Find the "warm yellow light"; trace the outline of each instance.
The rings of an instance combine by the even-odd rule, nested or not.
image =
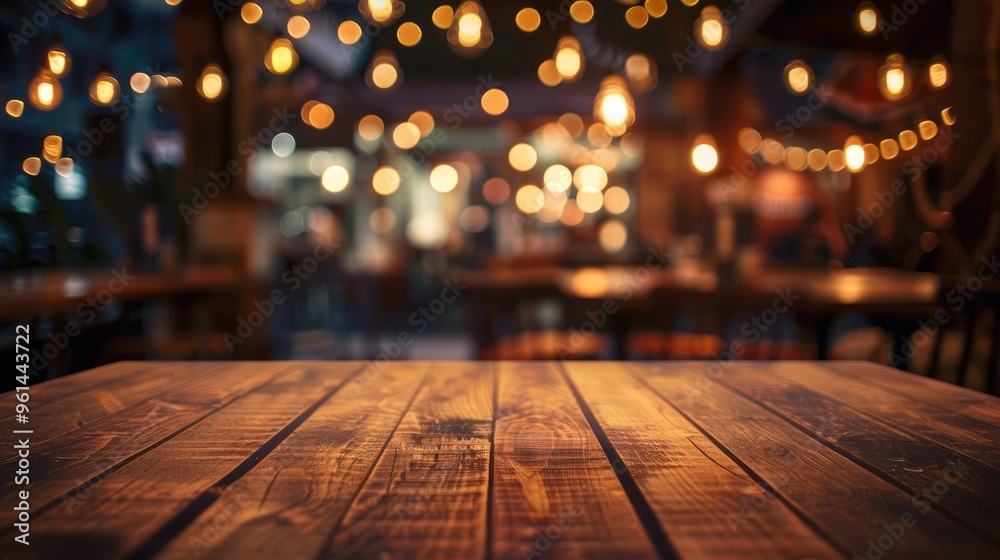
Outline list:
[[[905,151],[908,151],[912,149],[916,146],[918,141],[916,133],[911,130],[904,130],[898,134],[900,147]]]
[[[740,130],[738,134],[738,142],[741,148],[747,153],[751,154],[756,152],[761,148],[762,138],[760,134],[757,130],[748,127]]]
[[[902,55],[894,54],[887,57],[878,74],[879,79],[878,84],[880,92],[887,100],[897,100],[906,96],[910,91],[912,87],[909,70]]]
[[[378,116],[369,114],[361,118],[358,123],[358,132],[361,137],[369,142],[374,141],[381,137],[384,130],[384,123]]]
[[[587,187],[578,191],[576,195],[576,205],[581,211],[587,214],[595,213],[603,207],[604,201],[604,195],[602,191],[596,187],[587,186]]]
[[[119,84],[115,78],[106,72],[102,72],[95,77],[91,84],[90,89],[90,97],[93,102],[99,105],[106,106],[113,104],[118,98],[120,92],[120,88]]]
[[[432,188],[438,192],[445,193],[452,191],[457,187],[459,178],[458,172],[453,166],[446,164],[441,164],[436,166],[431,170],[429,180]]]
[[[493,36],[486,11],[476,0],[463,0],[454,13],[452,24],[448,29],[447,38],[449,45],[456,53],[467,57],[479,55],[492,44]]]
[[[563,212],[559,219],[562,224],[568,227],[573,227],[580,224],[587,215],[579,209],[576,200],[568,200],[563,208]]]
[[[369,84],[372,88],[385,91],[393,89],[399,86],[401,79],[401,71],[394,53],[388,50],[384,50],[377,53],[373,58],[366,77]]]
[[[497,177],[492,177],[484,182],[482,189],[483,196],[486,201],[492,204],[497,205],[503,204],[509,198],[510,192],[510,186],[508,182],[501,178]]]
[[[321,184],[327,191],[335,193],[345,190],[349,183],[350,179],[349,172],[343,166],[337,165],[329,166],[322,174],[321,179]]]
[[[432,14],[432,21],[434,25],[440,29],[446,30],[446,29],[450,28],[453,22],[454,15],[454,11],[452,7],[448,5],[442,5],[436,8]]]
[[[627,191],[623,188],[619,186],[613,186],[604,191],[604,206],[607,211],[612,214],[621,214],[628,210],[630,203],[630,197]]]
[[[947,107],[941,111],[942,123],[948,126],[954,125],[956,121],[956,117],[952,108],[953,107]]]
[[[563,37],[559,40],[554,58],[556,69],[561,77],[567,81],[572,81],[579,77],[582,72],[584,63],[582,49],[578,39],[568,35]]]
[[[786,167],[795,171],[803,171],[807,166],[807,154],[806,150],[800,147],[793,146],[786,148],[784,155],[784,163]]]
[[[920,136],[923,140],[929,140],[933,138],[937,135],[938,130],[937,126],[935,122],[928,120],[926,120],[919,123],[918,128]]]
[[[545,203],[545,196],[543,191],[537,186],[528,184],[521,187],[517,192],[515,196],[515,204],[520,211],[526,214],[535,214],[542,210]]]
[[[211,101],[215,101],[221,98],[226,92],[228,85],[228,80],[221,67],[211,64],[206,66],[196,83],[196,91],[205,99]]]
[[[804,62],[800,60],[795,60],[788,64],[784,70],[785,84],[788,89],[793,93],[800,94],[804,93],[811,87],[813,80],[813,73],[810,67]]]
[[[770,139],[764,139],[761,144],[761,152],[766,162],[772,165],[777,165],[782,163],[784,155],[784,147],[781,143],[769,138]]]
[[[879,159],[880,156],[879,149],[875,144],[867,143],[862,146],[865,156],[865,164],[870,165],[876,163]]]
[[[643,53],[634,53],[626,59],[625,66],[625,75],[630,89],[640,94],[645,93],[651,90],[656,86],[657,80],[657,68],[656,61],[650,56]]]
[[[394,16],[399,14],[396,12],[402,10],[396,6],[396,0],[362,0],[360,7],[362,13],[371,19],[374,23],[383,24],[390,23]]]
[[[382,166],[376,170],[373,175],[372,182],[374,191],[380,195],[387,196],[397,191],[401,182],[400,176],[396,169],[390,166]]]
[[[629,92],[624,79],[616,75],[610,75],[603,80],[595,101],[594,117],[596,121],[603,123],[606,127],[609,134],[616,137],[624,134],[629,126],[635,121],[634,102]]]
[[[598,165],[590,164],[586,164],[577,168],[573,174],[573,184],[580,190],[595,189],[602,190],[607,186],[608,178],[606,171]]]
[[[165,0],[166,3],[171,6],[175,6],[179,5],[182,1],[183,0]]]
[[[719,155],[715,145],[714,139],[707,135],[703,135],[696,139],[694,147],[691,154],[692,163],[697,171],[703,174],[708,174],[713,172],[717,167],[719,160]]]
[[[555,192],[563,192],[567,190],[573,182],[573,178],[572,174],[568,168],[560,164],[556,164],[547,168],[543,174],[543,183],[546,189]]]
[[[47,58],[49,69],[55,76],[61,76],[67,73],[70,67],[70,59],[66,52],[60,48],[52,48],[47,54]]]
[[[277,38],[272,43],[265,57],[265,65],[268,70],[277,75],[282,75],[287,74],[294,70],[298,63],[298,56],[291,42],[284,38]]]
[[[901,69],[894,69],[896,68],[887,70],[886,79],[886,89],[892,94],[899,94],[903,89],[905,85],[905,75]]]
[[[933,89],[939,89],[948,85],[950,81],[950,68],[947,62],[941,57],[934,57],[928,67],[928,82]]]
[[[614,137],[612,136],[610,126],[602,122],[595,122],[587,128],[587,138],[591,145],[596,148],[605,148],[610,145]],[[620,129],[615,131],[619,136],[623,130]]]
[[[56,173],[62,177],[68,177],[72,174],[74,166],[73,160],[69,158],[60,158],[54,165],[54,169]]]
[[[25,173],[32,176],[36,176],[40,173],[41,167],[41,162],[40,158],[36,157],[27,157],[22,164],[22,168]]]
[[[482,96],[481,101],[481,105],[486,113],[496,116],[504,113],[508,107],[509,101],[507,94],[501,89],[495,88],[486,91]]]
[[[827,164],[827,155],[825,151],[821,149],[813,149],[808,152],[807,158],[808,166],[811,171],[817,172],[823,170]]]
[[[885,139],[880,142],[881,155],[883,159],[890,160],[896,157],[899,153],[899,146],[895,139]]]
[[[588,23],[594,17],[594,7],[588,0],[579,0],[572,3],[569,10],[571,18],[578,23]]]
[[[47,70],[43,70],[33,79],[28,88],[29,101],[35,108],[47,111],[58,107],[62,99],[62,89],[61,85],[52,73]]]
[[[350,20],[348,20],[341,23],[338,27],[338,38],[344,45],[352,45],[358,42],[362,36],[362,30],[359,24]]]
[[[532,8],[524,8],[517,13],[515,21],[519,29],[526,32],[531,32],[537,30],[540,25],[541,21],[540,15],[538,11]]]
[[[24,105],[23,101],[15,99],[7,101],[5,108],[8,115],[14,118],[19,118],[23,113]]]
[[[43,139],[43,158],[50,163],[56,163],[62,155],[63,149],[63,139],[57,135],[49,135]]]
[[[410,149],[416,146],[421,137],[419,128],[411,122],[404,122],[396,126],[393,130],[393,142],[398,148],[406,150]]]
[[[631,27],[637,29],[642,29],[648,22],[649,18],[649,14],[646,9],[640,6],[634,6],[626,10],[625,17],[626,23]]]
[[[286,26],[288,35],[296,39],[300,39],[304,37],[309,33],[311,26],[309,20],[300,15],[293,15],[288,21]]]
[[[459,42],[464,46],[475,46],[481,40],[482,20],[478,14],[472,13],[468,13],[459,18],[458,25],[458,34]]]
[[[862,35],[868,37],[873,36],[877,31],[881,17],[877,9],[868,2],[865,2],[860,5],[855,13],[855,26]]]
[[[320,130],[326,129],[333,123],[335,116],[333,109],[328,105],[324,103],[315,103],[309,108],[306,119],[302,119],[308,124],[313,127]]]
[[[557,68],[555,60],[547,59],[540,64],[537,73],[539,80],[545,85],[551,87],[558,85],[562,82],[562,77]]]
[[[240,11],[242,20],[248,24],[255,24],[260,20],[263,14],[262,8],[257,4],[253,2],[247,2],[242,6]]]
[[[417,23],[409,22],[403,22],[397,30],[397,39],[402,46],[411,47],[417,45],[420,41],[422,37],[422,31]]]
[[[645,0],[644,6],[649,15],[654,18],[659,18],[666,14],[668,7],[666,0]]]
[[[412,113],[408,119],[409,122],[417,126],[420,131],[421,137],[426,137],[432,133],[435,125],[434,117],[427,111],[420,110]]]
[[[508,157],[509,163],[515,170],[522,171],[527,171],[533,168],[537,161],[537,154],[534,148],[530,144],[521,143],[512,147],[509,152]]]
[[[853,172],[861,170],[865,166],[866,160],[866,154],[860,138],[856,136],[851,136],[846,142],[844,150],[846,165],[849,170]]]
[[[832,171],[838,172],[842,170],[846,167],[846,158],[845,154],[842,150],[836,149],[830,151],[827,156],[829,169]]]
[[[131,76],[129,83],[133,91],[140,94],[145,93],[149,89],[151,82],[150,76],[142,72],[137,72]]]
[[[718,50],[725,46],[728,41],[729,35],[729,26],[722,18],[722,13],[716,6],[707,6],[701,11],[701,16],[695,23],[695,37],[702,46],[709,50]]]
[[[626,246],[628,235],[626,226],[620,220],[609,220],[600,226],[598,233],[598,238],[599,244],[606,252],[613,253],[621,251]]]

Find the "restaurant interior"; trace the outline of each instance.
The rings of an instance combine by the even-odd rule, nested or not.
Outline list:
[[[995,394],[1000,336],[997,248],[1000,237],[1000,75],[996,5],[986,0],[823,2],[764,0],[451,1],[353,0],[10,0],[0,7],[8,51],[1,59],[0,306],[4,354],[13,357],[17,324],[32,325],[32,374],[42,381],[122,360],[728,360],[868,360]]]

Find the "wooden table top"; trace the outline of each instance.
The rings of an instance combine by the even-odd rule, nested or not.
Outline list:
[[[1000,399],[884,367],[860,362],[717,363],[713,362],[398,362],[379,365],[350,362],[167,363],[123,362],[30,387],[29,423],[15,424],[13,392],[0,396],[6,426],[30,429],[30,483],[24,488],[7,475],[2,481],[3,554],[15,558],[429,558],[791,558],[998,558],[1000,543]],[[16,491],[30,490],[30,546],[17,545],[11,520]],[[17,458],[8,450],[3,465],[8,475],[18,469]]]

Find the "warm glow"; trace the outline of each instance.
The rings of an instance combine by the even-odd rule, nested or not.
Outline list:
[[[377,87],[384,89],[392,87],[395,83],[398,76],[396,70],[392,65],[385,63],[374,66],[372,73],[372,80]]]
[[[62,87],[56,78],[49,71],[45,70],[40,72],[32,81],[29,85],[28,91],[29,95],[29,101],[35,108],[47,111],[58,107],[62,99]]]
[[[311,26],[308,20],[304,17],[300,15],[294,15],[288,20],[286,28],[287,28],[288,35],[296,39],[300,39],[306,36],[309,32]]]
[[[247,2],[242,6],[240,11],[242,20],[248,24],[255,24],[260,20],[263,14],[263,11],[259,5],[253,2]]]
[[[610,253],[614,253],[622,250],[626,246],[628,235],[626,226],[620,220],[609,220],[602,224],[598,232],[598,240],[601,248]]]
[[[24,107],[23,101],[14,99],[8,101],[5,108],[8,115],[14,118],[18,118],[22,115]]]
[[[196,84],[196,89],[203,98],[210,101],[218,100],[226,91],[228,85],[228,81],[223,71],[219,66],[213,65],[209,65],[205,67]]]
[[[807,166],[807,153],[805,149],[797,146],[787,147],[784,154],[784,163],[787,168],[796,171],[803,171]]]
[[[630,27],[637,29],[643,28],[648,22],[649,18],[649,14],[646,9],[640,6],[634,6],[625,11],[625,20]]]
[[[866,154],[859,137],[853,136],[847,140],[844,150],[846,166],[852,172],[860,170],[865,166],[866,158]]]
[[[534,148],[530,144],[521,143],[512,147],[509,152],[508,157],[509,163],[515,170],[522,171],[527,171],[533,168],[537,161],[537,154]]]
[[[887,57],[885,62],[879,70],[879,80],[878,84],[880,92],[887,100],[897,100],[903,98],[909,93],[912,86],[908,67],[906,66],[905,61],[901,55],[895,54]]]
[[[942,123],[945,125],[950,126],[956,123],[956,117],[952,108],[953,107],[947,107],[941,111]]]
[[[573,181],[573,175],[567,167],[559,164],[555,164],[547,168],[543,175],[543,183],[546,189],[555,192],[564,192],[569,188]]]
[[[659,18],[666,14],[668,7],[666,0],[645,0],[644,6],[649,15],[654,18]]]
[[[950,68],[947,62],[942,57],[937,57],[928,65],[928,81],[932,88],[939,89],[948,85],[950,81]]]
[[[587,187],[577,192],[576,199],[576,205],[583,213],[590,214],[595,213],[603,207],[604,201],[604,196],[602,191],[595,187]]]
[[[629,88],[636,92],[641,94],[652,90],[656,85],[658,77],[656,61],[649,55],[642,53],[634,53],[627,58],[625,64],[625,76],[627,80]]]
[[[899,145],[894,139],[885,139],[880,142],[880,150],[883,159],[889,160],[895,158],[899,153]]]
[[[348,19],[340,24],[337,31],[338,38],[344,45],[352,45],[358,42],[362,36],[362,30],[359,24]]]
[[[74,166],[73,160],[69,158],[60,158],[54,165],[54,169],[57,174],[64,178],[68,177],[72,174]]]
[[[522,187],[518,190],[515,196],[515,204],[520,211],[526,214],[536,214],[542,209],[545,203],[545,197],[544,193],[538,186],[528,184]]]
[[[315,128],[321,130],[328,128],[333,123],[335,116],[333,109],[328,105],[324,103],[314,103],[309,109],[304,120],[306,123]]]
[[[622,214],[629,208],[630,202],[630,197],[627,191],[623,188],[619,186],[613,186],[604,191],[604,207],[609,213],[616,214]]]
[[[429,180],[432,188],[438,192],[445,193],[452,191],[457,187],[459,178],[458,172],[453,166],[446,164],[441,164],[434,167],[430,173]]]
[[[866,2],[861,4],[855,14],[855,23],[856,27],[861,34],[866,37],[874,35],[879,27],[880,15],[876,8]]]
[[[417,126],[422,137],[426,137],[432,133],[435,125],[434,117],[429,112],[421,110],[412,113],[408,119],[409,122]]]
[[[517,25],[520,30],[527,32],[531,32],[537,30],[540,25],[541,20],[539,12],[532,8],[524,8],[517,13],[515,20]]]
[[[129,81],[131,89],[135,92],[141,94],[145,93],[149,89],[151,82],[150,78],[146,73],[138,72],[133,74]]]
[[[399,86],[401,81],[401,72],[395,54],[390,51],[384,50],[378,52],[373,58],[366,77],[370,86],[378,90],[387,91]]]
[[[936,136],[938,131],[937,125],[934,121],[926,120],[919,123],[918,128],[920,136],[923,140],[929,140]]]
[[[396,214],[389,208],[377,208],[370,213],[369,220],[369,225],[373,232],[384,235],[390,233],[394,228],[396,224]]]
[[[397,30],[397,39],[402,46],[411,47],[417,45],[420,41],[422,37],[422,31],[417,23],[409,22],[403,22]]]
[[[813,149],[808,152],[807,159],[808,166],[811,171],[817,172],[823,170],[827,164],[827,155],[825,151],[817,148],[818,149]]]
[[[448,5],[442,5],[436,8],[432,14],[432,21],[436,27],[444,30],[450,28],[453,22],[454,14],[453,8]]]
[[[368,141],[375,141],[381,136],[384,130],[384,123],[377,115],[366,115],[359,120],[358,125],[358,132],[361,137]]]
[[[835,149],[830,151],[827,156],[829,170],[837,172],[843,170],[846,166],[846,156],[842,150]]]
[[[813,73],[810,67],[800,60],[795,60],[785,67],[784,73],[786,86],[792,92],[798,94],[804,93],[811,87],[813,79]]]
[[[728,42],[729,32],[728,24],[723,20],[721,11],[716,6],[707,6],[701,11],[701,16],[695,23],[695,36],[699,43],[709,50],[719,50]]]
[[[289,40],[282,38],[278,38],[273,41],[265,57],[265,65],[268,70],[277,75],[289,74],[298,64],[298,56],[292,44]]]
[[[747,153],[755,153],[761,148],[762,138],[760,134],[757,130],[748,127],[740,130],[737,137],[740,147]]]
[[[570,15],[575,22],[582,23],[588,23],[594,17],[594,7],[588,0],[579,0],[572,3],[569,9]]]
[[[398,148],[406,150],[410,149],[416,146],[421,137],[419,128],[411,122],[404,122],[395,127],[392,134],[393,142]]]
[[[49,70],[56,76],[61,76],[68,72],[70,65],[70,60],[66,52],[60,48],[52,48],[47,54],[47,58]]]
[[[876,163],[879,159],[880,156],[879,149],[876,145],[869,143],[862,145],[865,156],[865,164],[870,165]]]
[[[496,116],[504,113],[508,107],[509,103],[508,97],[504,91],[500,89],[495,88],[486,91],[481,98],[481,104],[485,112],[488,114]]]
[[[386,23],[390,21],[393,16],[394,10],[394,4],[395,0],[362,0],[367,7],[367,15],[370,15],[371,19],[379,23]]]
[[[580,224],[586,216],[584,212],[580,210],[575,200],[568,200],[563,209],[562,214],[559,219],[562,224],[569,227],[573,227]]]
[[[892,94],[899,94],[903,89],[905,85],[905,75],[901,69],[894,69],[896,68],[887,70],[886,79],[886,89]]]
[[[63,151],[63,139],[57,135],[49,135],[43,139],[43,158],[50,163],[56,163],[62,155]]]
[[[604,124],[609,134],[616,137],[624,134],[629,126],[635,121],[634,102],[629,92],[624,79],[616,75],[611,75],[604,79],[596,97],[594,114],[595,120]]]
[[[120,86],[116,79],[106,72],[102,72],[96,76],[90,87],[90,98],[95,104],[106,106],[113,104],[118,98],[120,91]]]
[[[709,174],[715,170],[719,161],[719,155],[714,142],[710,137],[703,136],[696,139],[694,148],[692,150],[691,156],[692,162],[696,170],[703,174]]]
[[[510,197],[510,185],[504,179],[497,177],[492,177],[484,182],[482,189],[483,196],[486,201],[492,204],[497,205],[503,204]]]
[[[455,11],[452,23],[448,30],[447,39],[451,48],[462,56],[476,56],[492,44],[493,36],[486,12],[476,0],[464,0]]]
[[[401,182],[400,176],[396,169],[390,166],[384,166],[377,169],[373,175],[372,182],[373,188],[376,193],[386,196],[391,194],[397,191]]]
[[[898,137],[900,146],[904,151],[908,151],[912,149],[916,146],[918,141],[916,133],[911,130],[905,130],[900,132]]]
[[[22,164],[22,168],[25,173],[32,176],[36,176],[40,173],[41,169],[41,162],[40,158],[36,157],[27,157]]]
[[[539,79],[544,85],[551,87],[558,85],[562,82],[562,77],[557,69],[556,62],[550,58],[540,63],[537,74]]]
[[[327,168],[323,173],[321,177],[321,184],[327,191],[335,193],[343,191],[348,186],[350,179],[349,172],[342,166],[338,165],[334,165]]]
[[[575,80],[582,73],[584,62],[583,57],[582,48],[578,40],[568,35],[561,38],[558,43],[554,58],[556,70],[563,79],[569,81]]]
[[[573,174],[573,183],[579,190],[586,190],[589,188],[597,189],[598,191],[602,190],[607,186],[608,178],[606,171],[599,166],[592,164],[588,164],[578,167]]]

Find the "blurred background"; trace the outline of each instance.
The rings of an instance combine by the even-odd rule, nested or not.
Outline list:
[[[762,0],[463,0],[8,0],[0,8],[6,53],[0,60],[0,315],[2,351],[13,358],[17,325],[30,325],[33,372],[42,380],[121,360],[338,359],[665,359],[859,359],[877,361],[995,393],[1000,341],[998,138],[1000,131],[1000,2],[987,0],[838,2]]]

